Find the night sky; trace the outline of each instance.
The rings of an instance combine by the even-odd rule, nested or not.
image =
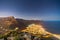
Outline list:
[[[5,16],[13,16],[19,18],[26,19],[30,20],[28,19],[32,20],[30,19],[41,20],[60,20],[60,1],[58,0],[0,0],[0,16],[4,17]]]

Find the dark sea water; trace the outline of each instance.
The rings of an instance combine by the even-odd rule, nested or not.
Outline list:
[[[44,21],[43,24],[47,31],[58,34],[60,34],[60,21]]]

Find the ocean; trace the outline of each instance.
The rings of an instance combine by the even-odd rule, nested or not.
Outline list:
[[[52,32],[50,33],[60,34],[60,21],[43,21],[43,24],[47,31]]]

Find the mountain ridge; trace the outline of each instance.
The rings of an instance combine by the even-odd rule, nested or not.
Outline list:
[[[3,34],[10,30],[14,30],[17,26],[19,29],[19,31],[25,29],[26,29],[27,26],[31,24],[33,24],[42,25],[43,27],[43,25],[42,21],[38,20],[27,20],[14,18],[15,17],[12,16],[8,17],[0,18],[0,34]],[[59,39],[60,37],[59,37],[54,34],[53,36]],[[46,33],[53,34],[49,32],[48,32]]]
[[[22,30],[25,29],[28,25],[33,23],[38,24],[42,24],[42,22],[38,20],[27,20],[14,18],[15,17],[12,16],[8,17],[0,17],[0,28],[1,30],[0,31],[3,31],[1,32],[0,33],[5,32],[5,28],[6,30],[6,31],[11,29],[15,29],[16,27],[21,28],[18,30]]]

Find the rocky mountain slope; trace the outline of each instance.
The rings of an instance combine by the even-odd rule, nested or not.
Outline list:
[[[7,31],[15,29],[16,27],[21,28],[19,30],[25,29],[28,25],[33,23],[36,24],[41,24],[41,22],[37,20],[26,20],[14,18],[15,17],[11,16],[9,17],[0,17],[0,33],[5,33]]]
[[[60,36],[56,35],[49,32],[48,32],[43,28],[43,26],[42,27],[41,26],[40,27],[38,26],[38,27],[36,27],[37,25],[42,25],[42,21],[39,21],[39,20],[23,20],[23,19],[18,19],[13,17],[13,16],[10,16],[10,17],[0,17],[0,34],[3,34],[9,31],[9,30],[14,30],[17,26],[19,29],[18,31],[25,30],[28,27],[28,25],[30,25],[30,24],[36,24],[35,26],[33,25],[34,27],[33,28],[36,27],[36,29],[39,29],[39,32],[44,33],[45,34],[46,33],[47,34],[53,35],[55,38],[60,39]],[[38,31],[38,30],[36,31],[35,33],[37,32],[39,34],[37,31]],[[33,31],[35,31],[35,29]],[[31,29],[32,30],[32,29]]]

